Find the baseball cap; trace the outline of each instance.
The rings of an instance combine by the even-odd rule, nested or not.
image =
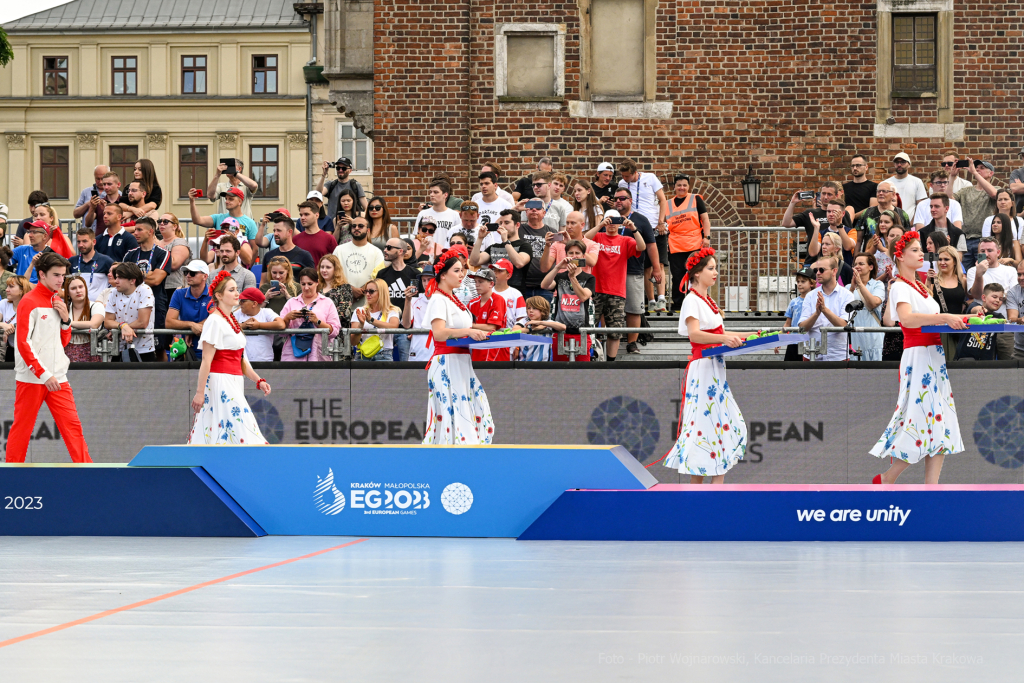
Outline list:
[[[197,259],[191,261],[182,268],[183,271],[188,271],[194,273],[202,272],[203,273],[209,275],[209,267],[204,261]]]
[[[475,202],[467,201],[462,203],[460,207],[460,211],[479,211],[479,206]]]
[[[597,167],[597,172],[601,172],[610,171],[614,172],[614,167],[611,163],[607,162],[600,162]]]
[[[983,166],[989,170],[994,172],[995,170],[994,166],[990,162],[974,159],[975,166]]]
[[[430,216],[424,216],[420,221],[420,226],[428,224],[436,226],[437,224],[436,219]]]
[[[492,283],[494,283],[496,280],[494,272],[489,268],[483,267],[475,272],[471,272],[470,275],[471,277],[486,280]]]
[[[544,209],[543,202],[539,199],[531,199],[526,202],[525,207],[527,209]]]
[[[353,168],[352,162],[349,158],[345,157],[339,157],[336,162],[336,166],[348,168]]]
[[[910,157],[904,152],[900,152],[893,157],[891,161],[901,160],[905,160],[908,164],[912,162],[911,161]]]
[[[239,198],[244,200],[245,196],[244,192],[240,189],[236,187],[233,187],[226,190],[225,194],[233,195]]]
[[[810,266],[804,266],[795,271],[795,275],[806,278],[812,281],[816,280],[816,273],[812,270]]]
[[[28,224],[27,228],[40,228],[44,230],[49,236],[51,233],[52,226],[40,220],[32,222]]]
[[[253,301],[261,305],[264,303],[266,299],[263,293],[258,289],[254,287],[248,287],[241,292],[240,297],[241,300],[246,300]]]
[[[319,191],[313,190],[308,193],[306,199],[316,199],[323,203],[324,199],[323,195]]]
[[[239,230],[241,229],[241,225],[240,221],[236,218],[229,216],[221,220],[219,227],[223,228],[226,226]]]
[[[604,218],[617,218],[622,216],[616,209],[610,209],[604,212]]]
[[[502,258],[492,265],[492,269],[496,269],[504,271],[510,274],[514,271],[511,262],[507,259]]]
[[[0,202],[0,218],[5,220],[8,218],[9,212],[8,206]]]

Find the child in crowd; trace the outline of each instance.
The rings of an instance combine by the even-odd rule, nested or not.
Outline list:
[[[816,278],[812,269],[807,265],[796,272],[796,297],[792,299],[787,308],[786,315],[785,327],[797,327],[801,320],[804,297],[816,286]],[[791,344],[786,347],[785,361],[799,361],[803,358],[798,351],[798,344]],[[778,346],[774,351],[778,354]]]
[[[973,333],[960,335],[957,352],[957,359],[994,360],[998,359],[997,344],[997,333]],[[1005,289],[998,283],[988,283],[984,288],[981,302],[975,302],[969,305],[967,315],[979,317],[991,316],[997,318],[1006,318],[1000,311],[1005,299]]]
[[[534,296],[526,300],[527,318],[526,325],[529,333],[542,332],[549,329],[554,329],[554,323],[549,320],[551,309],[550,305],[544,297]],[[524,346],[515,350],[518,355],[516,359],[523,361],[550,361],[551,345]]]

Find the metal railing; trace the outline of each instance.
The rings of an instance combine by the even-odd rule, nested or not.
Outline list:
[[[781,313],[785,311],[790,300],[795,294],[795,270],[799,267],[801,248],[804,231],[800,228],[727,226],[712,227],[711,243],[719,258],[719,282],[710,292],[724,312],[738,312]],[[179,225],[191,249],[193,258],[198,258],[202,241],[207,229],[196,225],[188,218],[179,218]],[[393,217],[392,222],[397,225],[402,236],[411,239],[414,235],[415,217]],[[61,219],[61,225],[71,244],[75,244],[75,232],[83,221],[75,219]],[[4,244],[11,244],[14,228],[20,221],[11,219],[8,223],[8,233],[4,238]],[[257,249],[260,257],[265,250]]]

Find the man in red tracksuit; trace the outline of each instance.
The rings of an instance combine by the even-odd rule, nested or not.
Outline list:
[[[17,309],[15,361],[16,393],[14,405],[14,418],[6,446],[6,462],[20,463],[25,461],[30,438],[41,403],[46,402],[73,461],[79,463],[91,462],[71,388],[66,377],[69,361],[63,349],[71,338],[71,321],[67,306],[61,297],[63,282],[69,266],[68,261],[57,253],[46,252],[40,255],[35,265],[39,284],[21,299]]]

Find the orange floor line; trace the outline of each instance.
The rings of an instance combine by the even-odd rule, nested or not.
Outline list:
[[[0,642],[1,648],[94,621],[106,617],[161,601],[200,589],[259,572],[317,556],[366,541],[366,537],[357,540],[304,555],[204,582],[141,601],[99,613],[52,627]]]

